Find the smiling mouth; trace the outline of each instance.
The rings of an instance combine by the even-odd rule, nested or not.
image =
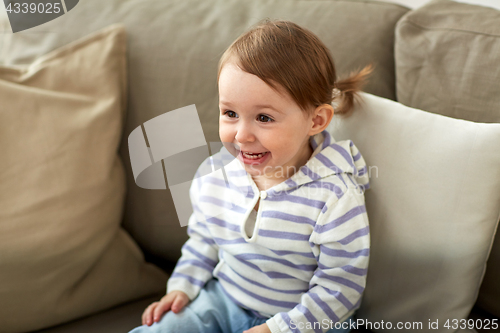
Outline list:
[[[255,153],[242,152],[242,154],[245,158],[252,159],[259,159],[266,155],[269,152]]]

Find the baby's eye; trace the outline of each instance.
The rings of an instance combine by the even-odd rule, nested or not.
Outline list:
[[[270,122],[274,121],[273,119],[266,115],[262,115],[264,114],[258,116],[258,121],[263,122]]]
[[[237,115],[234,111],[228,110],[224,112],[224,115],[227,115],[228,117],[233,118],[237,117]]]

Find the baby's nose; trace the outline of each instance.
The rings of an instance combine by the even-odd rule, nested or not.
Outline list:
[[[255,141],[255,136],[253,133],[253,132],[250,127],[246,126],[241,126],[238,130],[235,138],[238,142],[243,143],[247,142],[251,142]]]

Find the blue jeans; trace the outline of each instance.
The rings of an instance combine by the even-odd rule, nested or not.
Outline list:
[[[150,326],[143,325],[132,330],[128,333],[177,333],[181,332],[192,333],[240,333],[252,327],[265,323],[268,318],[262,318],[258,317],[251,312],[236,305],[225,293],[219,283],[215,278],[206,283],[196,298],[185,306],[180,312],[176,314],[171,311],[166,312],[159,321]],[[348,333],[351,329],[331,329],[326,333]],[[347,321],[354,320],[352,315]]]

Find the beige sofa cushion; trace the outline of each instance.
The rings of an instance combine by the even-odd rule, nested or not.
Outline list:
[[[218,123],[217,63],[225,49],[245,30],[265,17],[289,19],[310,29],[318,35],[332,51],[339,75],[343,74],[374,61],[377,67],[367,88],[368,92],[388,98],[395,98],[393,41],[395,24],[409,9],[398,5],[373,1],[347,0],[299,1],[285,0],[206,0],[149,0],[86,0],[80,2],[75,8],[60,18],[29,30],[9,35],[0,35],[0,39],[5,38],[8,51],[0,54],[0,61],[8,64],[29,62],[37,56],[114,22],[121,22],[126,26],[129,37],[129,108],[120,152],[125,164],[128,186],[125,209],[124,226],[146,251],[175,262],[180,255],[180,248],[187,238],[186,229],[180,227],[170,193],[166,190],[148,190],[136,187],[130,165],[126,138],[136,128],[145,122],[168,111],[196,103],[207,142],[219,142]]]
[[[166,275],[152,264],[146,264],[139,248],[121,227],[125,190],[125,177],[123,165],[117,153],[122,131],[126,93],[126,34],[123,26],[113,26],[40,57],[28,66],[0,66],[0,332],[18,332],[35,330],[90,314],[133,299],[165,289]]]
[[[371,188],[365,192],[371,233],[371,252],[366,288],[359,312],[359,316],[372,322],[422,322],[423,332],[454,332],[453,326],[448,330],[444,325],[448,319],[466,319],[476,299],[500,213],[500,155],[497,150],[500,145],[500,124],[485,124],[455,119],[419,110],[379,97],[363,93],[364,104],[358,103],[351,117],[342,119],[337,117],[329,129],[336,140],[353,139],[368,165]],[[429,321],[439,320],[439,330],[428,329]],[[393,325],[393,330],[376,329],[377,333],[399,331]]]
[[[452,117],[480,122],[500,122],[500,11],[492,8],[450,1],[436,1],[407,14],[397,25],[395,51],[398,101],[409,106]],[[488,262],[488,266],[478,298],[478,305],[500,318],[500,232],[496,238]]]

